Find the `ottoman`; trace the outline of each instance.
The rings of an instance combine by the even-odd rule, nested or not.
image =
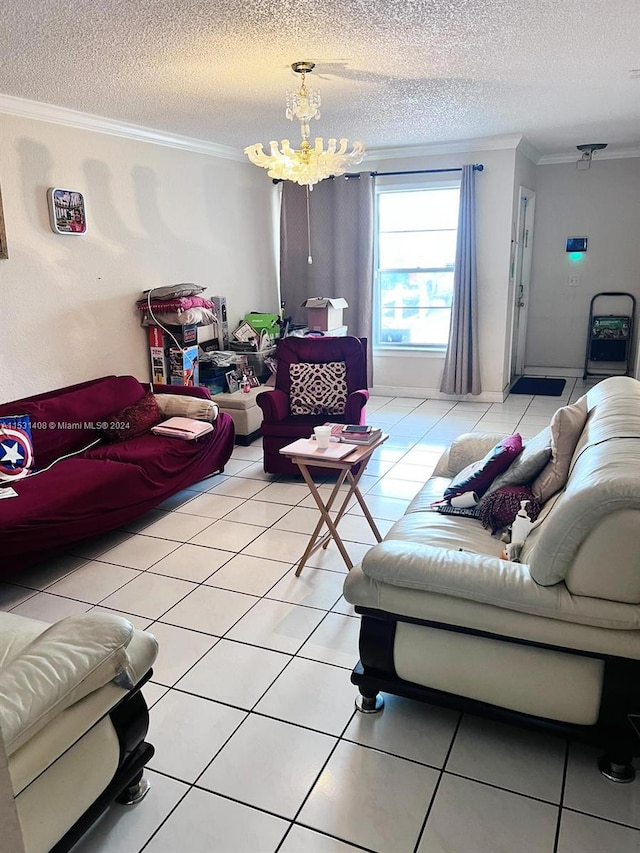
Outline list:
[[[241,391],[213,395],[212,398],[223,412],[227,413],[233,420],[236,434],[235,442],[246,447],[259,437],[263,414],[256,402],[257,395],[269,392],[273,389],[264,385],[255,388],[251,388],[248,393]]]

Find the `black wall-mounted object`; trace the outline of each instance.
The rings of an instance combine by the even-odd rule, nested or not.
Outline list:
[[[588,237],[568,237],[566,243],[566,253],[579,252],[587,252]]]

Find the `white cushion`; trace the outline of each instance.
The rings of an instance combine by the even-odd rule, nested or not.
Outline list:
[[[532,614],[618,630],[640,629],[640,606],[580,596],[572,596],[562,582],[551,586],[542,586],[534,581],[527,566],[491,556],[441,548],[413,542],[385,541],[365,554],[361,569],[369,577],[381,583],[437,593]]]
[[[481,459],[500,441],[505,438],[506,434],[501,434],[475,432],[471,433],[463,433],[454,440],[449,449],[448,458],[448,477],[454,477],[469,465]],[[438,463],[438,475],[445,474]]]
[[[554,415],[550,424],[551,438],[551,459],[532,483],[531,490],[537,501],[541,504],[545,503],[550,497],[565,486],[573,454],[587,419],[587,406],[586,397],[582,397],[575,404],[558,409]]]
[[[214,423],[217,418],[218,414],[218,406],[214,401],[191,396],[187,394],[154,394],[155,398],[163,418],[178,416]]]
[[[134,633],[133,625],[125,619],[113,615],[97,613],[70,617],[55,624],[40,634],[0,671],[0,722],[9,756],[64,709],[116,678],[120,678],[124,686],[131,686],[140,674],[133,671],[126,649]]]
[[[19,748],[12,753],[10,759],[10,770],[16,793],[24,789],[54,763],[103,718],[130,692],[111,680],[103,686],[61,711]],[[134,679],[137,683],[152,665],[157,653],[157,645],[154,638],[147,632],[136,630],[126,651],[135,672]]]
[[[614,630],[508,609],[504,607],[438,593],[397,586],[375,580],[364,574],[360,566],[355,566],[347,575],[344,586],[345,599],[357,607],[369,608],[420,620],[469,628],[499,636],[511,637],[561,647],[636,659],[640,659],[640,630]]]
[[[4,667],[20,654],[20,652],[40,634],[47,630],[50,623],[25,617],[9,612],[2,612],[0,619],[0,667]]]

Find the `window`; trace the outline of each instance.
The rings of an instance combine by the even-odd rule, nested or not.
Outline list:
[[[377,194],[376,266],[374,300],[374,333],[377,346],[422,347],[445,347],[448,341],[452,298],[459,201],[459,187],[450,184],[426,189],[388,189],[380,187]]]

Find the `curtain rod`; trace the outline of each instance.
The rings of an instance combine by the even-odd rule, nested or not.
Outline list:
[[[421,174],[439,173],[452,172],[462,172],[462,167],[454,167],[452,168],[428,169],[422,170],[402,171],[380,172],[374,171],[369,174],[373,177],[384,176],[395,176]],[[472,169],[475,171],[481,172],[485,169],[483,164],[474,164]]]
[[[382,172],[373,171],[368,174],[375,179],[376,177],[391,176],[413,175],[454,172],[462,172],[462,167],[454,167],[450,168],[430,169],[421,170],[401,171]],[[484,168],[484,164],[473,164],[473,171],[483,172]],[[343,176],[346,178],[359,178],[361,173],[348,173]],[[284,180],[275,178],[271,180],[273,184],[278,184]],[[329,179],[333,180],[336,177],[331,175]]]

